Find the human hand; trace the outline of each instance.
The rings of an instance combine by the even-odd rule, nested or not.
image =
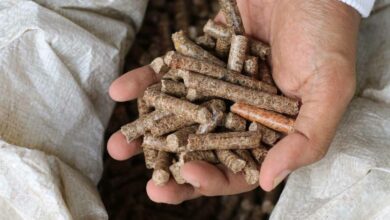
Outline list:
[[[298,98],[302,101],[302,106],[295,125],[296,132],[285,137],[270,150],[261,168],[260,179],[260,184],[263,189],[268,191],[273,189],[290,172],[300,167],[313,163],[323,157],[333,137],[338,123],[354,93],[355,83],[355,47],[360,17],[355,10],[336,0],[327,1],[305,0],[290,1],[286,0],[273,1],[269,0],[242,0],[238,2],[247,34],[270,43],[272,47],[272,54],[273,76],[278,86],[286,95]],[[242,176],[233,174],[225,169],[218,168],[204,162],[196,161],[185,164],[182,169],[182,174],[192,185],[178,185],[173,181],[162,187],[157,187],[151,180],[146,188],[150,198],[156,202],[177,203],[203,195],[208,196],[234,194],[251,190],[256,187],[246,184]],[[158,80],[149,67],[143,67],[125,74],[113,83],[110,89],[110,96],[117,101],[125,101],[133,99],[141,95],[145,88]],[[139,145],[137,141],[128,144],[123,136],[118,131],[110,139],[108,145],[108,151],[113,158],[123,160],[128,158],[139,152]],[[218,15],[217,20],[223,21],[222,17]]]

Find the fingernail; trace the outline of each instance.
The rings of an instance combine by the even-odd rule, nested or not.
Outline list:
[[[290,170],[284,170],[286,171],[282,171],[274,180],[273,185],[273,189],[281,183],[291,172]]]
[[[185,176],[187,175],[183,172],[181,172],[182,178],[189,184],[196,188],[199,188],[200,186],[200,185],[199,181],[194,178],[190,175],[191,176]]]

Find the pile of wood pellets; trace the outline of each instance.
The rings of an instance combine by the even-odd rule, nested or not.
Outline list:
[[[190,1],[168,1],[156,0],[150,2],[144,24],[130,53],[126,68],[130,69],[144,65],[150,65],[162,82],[151,86],[137,102],[139,118],[121,128],[128,141],[143,137],[143,150],[147,169],[152,169],[152,179],[159,185],[163,185],[172,177],[178,184],[186,184],[180,176],[180,168],[184,163],[194,160],[202,160],[215,164],[222,164],[235,173],[242,172],[248,184],[257,184],[260,165],[270,147],[286,134],[293,130],[294,116],[298,113],[299,105],[297,101],[282,96],[273,82],[267,59],[270,55],[270,48],[266,44],[246,36],[235,1],[224,0],[218,1],[194,0]],[[105,172],[100,188],[104,202],[113,219],[121,219],[134,211],[148,212],[148,207],[159,210],[157,217],[166,216],[163,210],[167,208],[167,219],[180,219],[188,214],[194,219],[198,219],[190,212],[176,213],[169,208],[151,203],[144,192],[144,186],[150,174],[141,164],[140,157],[130,162],[124,162],[130,171],[114,171],[120,164],[107,158]],[[211,217],[221,219],[261,219],[269,214],[280,192],[280,187],[276,191],[266,194],[258,189],[254,192],[236,196],[202,199],[190,202],[211,209],[198,218]],[[118,118],[107,135],[116,130],[120,124],[134,119],[134,102],[116,109]],[[215,23],[211,18],[219,11],[218,2],[227,21],[226,25]],[[130,208],[137,204],[142,206],[142,211]],[[118,203],[116,196],[127,202]],[[140,197],[142,201],[137,201],[133,194]],[[110,190],[119,192],[111,195]],[[138,172],[134,174],[135,167]]]
[[[274,145],[282,135],[293,131],[294,117],[299,112],[299,101],[278,94],[278,89],[270,79],[269,72],[259,72],[259,65],[265,65],[266,60],[270,53],[270,47],[259,41],[246,36],[239,10],[235,0],[219,0],[227,25],[217,24],[211,19],[204,25],[202,36],[196,37],[195,41],[188,36],[188,31],[179,31],[171,35],[175,51],[169,51],[163,56],[155,58],[150,64],[155,73],[157,78],[163,78],[160,82],[149,87],[138,101],[139,118],[121,128],[122,134],[126,137],[128,142],[143,137],[142,147],[147,168],[154,169],[152,178],[156,185],[165,185],[172,176],[178,184],[186,184],[180,173],[181,168],[187,161],[200,160],[215,164],[221,163],[234,173],[243,172],[248,184],[257,184],[259,179],[259,167],[267,152],[266,148],[263,144]],[[259,80],[260,74],[269,81]]]

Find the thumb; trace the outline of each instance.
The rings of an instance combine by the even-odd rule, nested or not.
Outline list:
[[[262,165],[260,175],[260,185],[264,190],[269,191],[276,187],[289,173],[299,168],[313,163],[323,158],[327,151],[336,130],[338,124],[345,110],[353,95],[354,87],[352,83],[339,82],[335,82],[334,77],[329,76],[330,81],[322,78],[317,80],[315,75],[312,82],[308,82],[310,89],[302,88],[299,95],[302,100],[302,105],[294,126],[295,132],[288,135],[279,142],[271,149]]]

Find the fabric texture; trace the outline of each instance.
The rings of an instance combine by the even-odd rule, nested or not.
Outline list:
[[[102,171],[103,135],[114,105],[107,93],[109,85],[118,75],[129,47],[135,36],[135,31],[140,27],[147,3],[145,0],[65,0],[1,0],[0,6],[0,71],[0,219],[106,219],[107,216],[95,186],[100,179]]]
[[[270,219],[325,219],[329,220],[338,219],[364,220],[369,219],[390,219],[390,99],[390,43],[389,39],[390,33],[390,1],[378,1],[374,9],[374,13],[368,19],[363,19],[360,31],[357,67],[358,80],[357,93],[339,127],[335,138],[325,158],[314,164],[298,170],[290,175],[285,188],[277,205]]]
[[[351,6],[357,10],[363,17],[368,17],[372,9],[375,2],[375,0],[340,0],[343,2]]]

